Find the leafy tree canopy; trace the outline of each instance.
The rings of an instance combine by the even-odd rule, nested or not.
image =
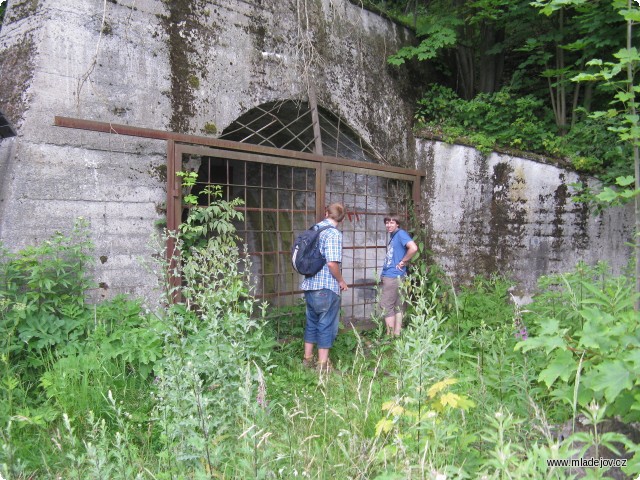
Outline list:
[[[601,76],[599,65],[617,62],[622,48],[626,43],[628,20],[640,22],[640,6],[625,0],[422,0],[369,0],[368,6],[388,15],[415,31],[418,42],[403,47],[387,59],[392,66],[418,61],[428,62],[432,78],[424,79],[424,96],[416,110],[417,124],[447,139],[463,139],[483,149],[506,148],[526,150],[570,161],[577,170],[596,175],[611,182],[621,175],[627,175],[633,172],[629,142],[625,142],[616,131],[619,121],[614,114],[594,116],[594,111],[611,111],[611,101],[621,94],[616,84]],[[632,31],[631,40],[634,45],[639,45],[640,35]]]

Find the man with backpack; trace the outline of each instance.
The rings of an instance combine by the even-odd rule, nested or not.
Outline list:
[[[317,273],[305,277],[301,284],[301,288],[304,292],[306,304],[306,322],[304,336],[304,352],[303,365],[310,367],[316,366],[320,373],[325,373],[331,371],[331,364],[329,358],[329,350],[332,346],[337,336],[341,303],[340,292],[349,289],[341,274],[342,248],[342,234],[336,227],[343,221],[345,214],[344,206],[339,203],[333,203],[326,208],[324,220],[316,224],[313,228],[317,230],[327,226],[319,235],[319,251],[326,262]],[[315,365],[313,352],[317,345],[317,365]]]

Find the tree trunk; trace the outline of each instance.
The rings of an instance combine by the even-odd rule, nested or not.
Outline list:
[[[480,56],[478,76],[478,91],[485,93],[494,93],[499,87],[504,65],[504,52],[492,54],[486,53],[491,49],[495,47],[495,45],[503,42],[505,37],[505,33],[503,28],[496,29],[494,25],[483,22],[480,28],[481,41],[480,46]]]
[[[475,93],[474,68],[473,50],[471,48],[458,44],[456,51],[457,75],[459,84],[457,89],[461,98],[468,100],[472,99]]]

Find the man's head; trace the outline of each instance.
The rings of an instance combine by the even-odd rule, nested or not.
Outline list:
[[[393,233],[394,232],[399,228],[400,228],[401,222],[399,215],[391,214],[385,217],[384,218],[384,222],[386,229],[389,233]]]
[[[342,222],[345,216],[345,210],[343,205],[339,203],[333,203],[326,208],[326,217],[332,219],[338,223]]]
[[[384,217],[384,221],[385,225],[386,223],[391,221],[395,222],[398,226],[401,226],[401,219],[398,215],[394,214],[389,214],[388,216]]]

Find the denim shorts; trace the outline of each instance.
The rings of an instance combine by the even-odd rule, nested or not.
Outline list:
[[[338,333],[340,306],[341,308],[341,296],[326,288],[321,290],[315,290],[305,291],[306,309],[306,322],[304,336],[304,342],[316,344],[318,348],[331,348]]]

